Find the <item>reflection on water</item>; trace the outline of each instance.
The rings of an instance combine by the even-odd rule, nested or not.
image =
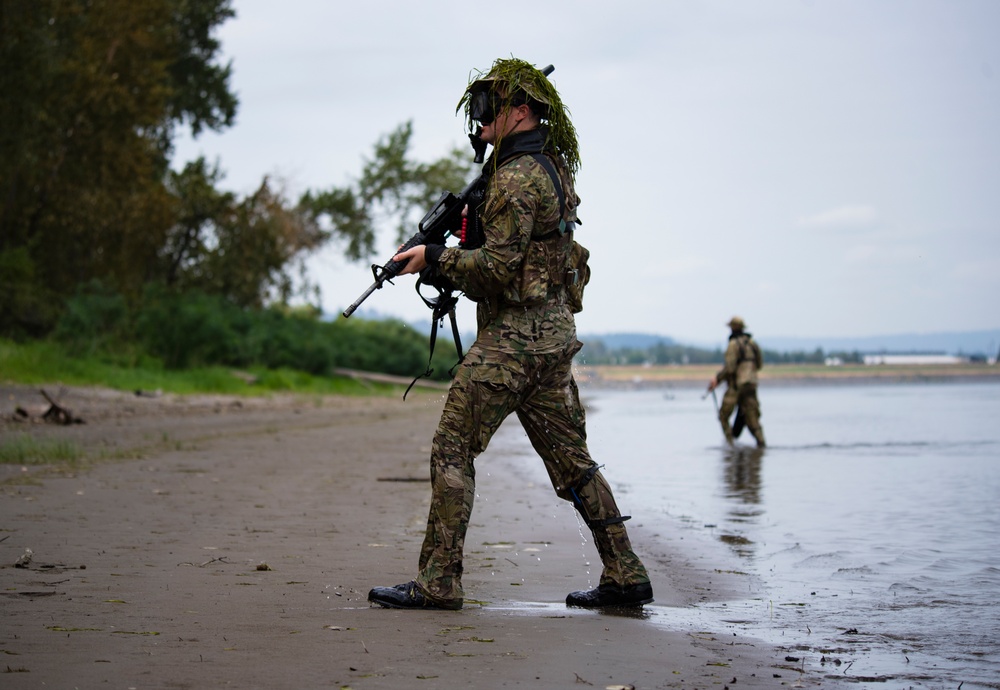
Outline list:
[[[633,540],[641,550],[643,540],[655,533],[693,529],[721,546],[719,569],[753,574],[763,586],[746,600],[701,605],[701,614],[717,613],[723,623],[738,621],[746,633],[821,655],[835,649],[856,675],[903,682],[916,687],[1000,688],[1000,424],[1000,385],[992,383],[762,388],[761,399],[770,445],[767,449],[719,447],[715,412],[700,399],[700,391],[676,389],[670,398],[654,391],[585,391],[590,410],[588,436],[594,458],[608,466],[608,479],[621,481],[619,504],[641,520]]]
[[[724,449],[723,456],[725,473],[724,482],[728,490],[727,497],[745,504],[756,504],[760,502],[760,481],[761,459],[764,453],[762,449],[739,446],[731,449]],[[734,511],[739,512],[735,507]]]

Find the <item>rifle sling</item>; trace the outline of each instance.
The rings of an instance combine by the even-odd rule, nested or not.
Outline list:
[[[429,353],[427,366],[424,373],[414,378],[402,396],[405,401],[407,395],[419,379],[431,376],[434,372],[431,364],[435,347],[439,322],[447,315],[450,321],[458,358],[450,373],[463,361],[464,357],[455,309],[458,302],[458,297],[454,296],[451,291],[436,287],[439,293],[437,299],[429,300],[419,292],[420,281],[418,277],[417,290],[421,298],[432,310],[432,322],[429,340]]]

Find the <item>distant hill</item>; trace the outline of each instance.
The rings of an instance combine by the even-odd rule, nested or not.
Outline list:
[[[636,333],[613,333],[611,334],[596,334],[580,335],[580,340],[584,342],[602,341],[607,348],[613,350],[628,348],[643,350],[661,343],[665,345],[673,345],[678,343],[672,338],[660,335]]]
[[[1000,345],[1000,329],[979,331],[884,335],[864,337],[831,337],[811,338],[789,337],[759,337],[759,342],[763,347],[781,352],[810,351],[820,347],[826,352],[840,351],[868,353],[891,352],[910,352],[976,355],[996,355]]]

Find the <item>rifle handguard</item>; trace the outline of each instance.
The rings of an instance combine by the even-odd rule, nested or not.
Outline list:
[[[377,289],[381,289],[385,282],[391,281],[407,264],[409,260],[397,261],[390,260],[380,268],[377,264],[372,264],[372,270],[375,281],[361,296],[341,314],[346,318],[350,317],[363,302]],[[418,231],[397,250],[396,255],[421,244],[426,244],[426,237],[423,233]]]

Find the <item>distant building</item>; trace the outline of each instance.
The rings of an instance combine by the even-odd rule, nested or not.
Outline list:
[[[940,353],[877,353],[863,355],[863,364],[868,365],[947,365],[958,364],[968,361],[965,357]]]

